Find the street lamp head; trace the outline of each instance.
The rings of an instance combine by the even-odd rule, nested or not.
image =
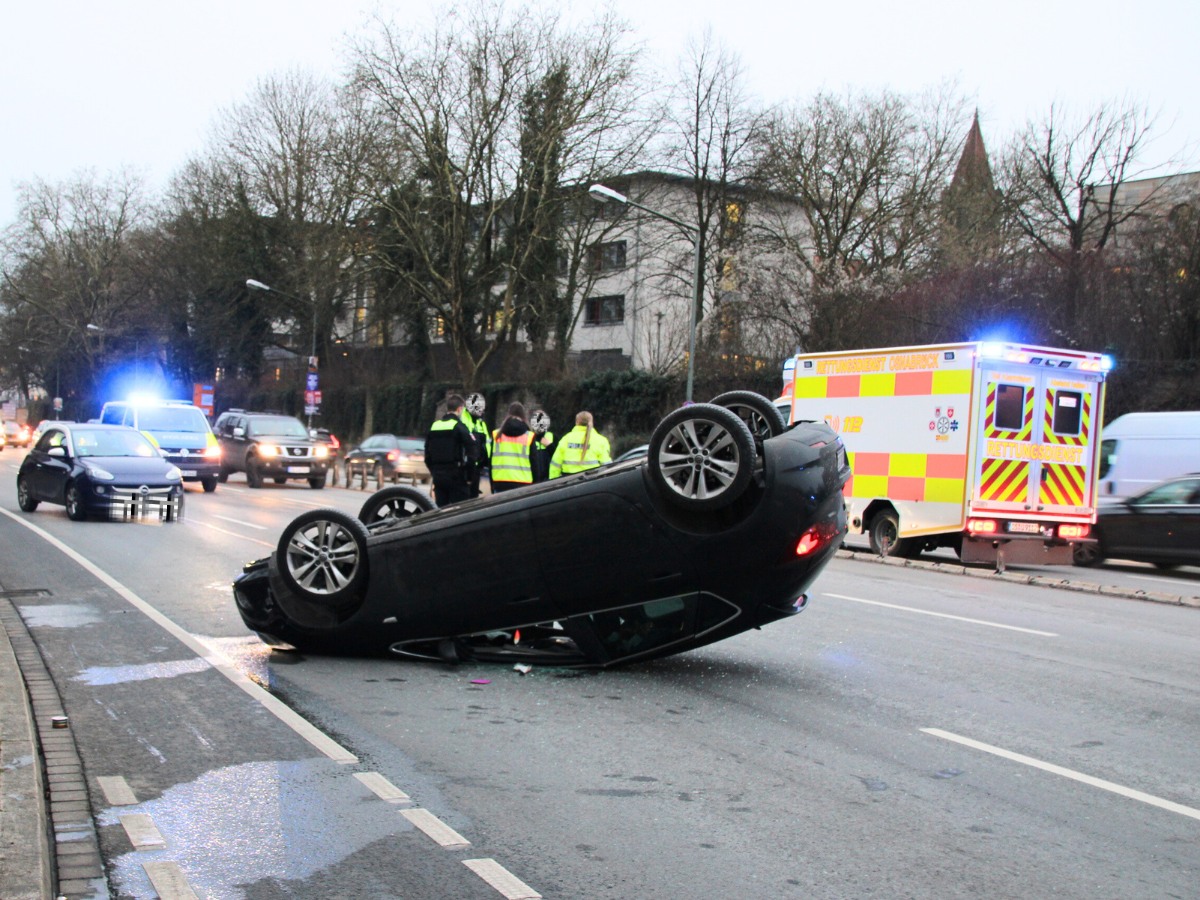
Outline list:
[[[268,292],[272,290],[268,285],[254,279],[247,279],[245,283],[248,288],[252,290]]]
[[[593,184],[589,189],[589,195],[594,199],[602,203],[612,201],[626,205],[629,201],[626,196],[602,184]]]
[[[92,323],[88,323],[84,326],[86,331],[92,333],[101,333],[105,331],[105,329]]]

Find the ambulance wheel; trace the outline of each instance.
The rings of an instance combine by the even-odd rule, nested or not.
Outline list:
[[[1104,557],[1101,551],[1098,543],[1081,543],[1075,545],[1073,549],[1073,561],[1074,565],[1082,567],[1091,567],[1097,565],[1103,561]]]
[[[894,556],[899,557],[908,557],[913,546],[912,540],[899,538],[899,522],[898,517],[894,512],[886,511],[875,514],[869,525],[868,533],[871,551],[882,557]]]
[[[714,405],[721,406],[734,412],[748,426],[758,448],[768,439],[783,433],[786,429],[786,424],[780,412],[770,400],[754,392],[737,390],[721,393],[710,402]]]
[[[710,404],[693,404],[676,410],[666,416],[655,429],[651,437],[647,454],[650,479],[672,504],[689,510],[704,511],[722,509],[734,503],[746,490],[752,477],[756,458],[754,438],[744,421],[730,409]]]

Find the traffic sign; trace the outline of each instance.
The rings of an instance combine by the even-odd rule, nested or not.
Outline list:
[[[309,391],[315,391],[318,387],[319,381],[319,377],[317,372],[310,371],[306,377],[306,389]]]

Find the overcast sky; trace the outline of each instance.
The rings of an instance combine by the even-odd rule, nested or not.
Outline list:
[[[1087,112],[1103,101],[1128,98],[1144,102],[1158,114],[1157,139],[1146,161],[1182,171],[1200,170],[1200,109],[1195,62],[1200,23],[1199,0],[1090,0],[1010,0],[986,3],[959,0],[861,0],[839,3],[786,0],[614,0],[613,5],[664,68],[670,69],[689,39],[708,27],[743,63],[751,90],[764,101],[804,100],[820,90],[880,89],[911,93],[951,78],[979,108],[986,144],[995,151],[1028,117],[1042,117],[1054,101]],[[358,32],[372,11],[425,27],[435,6],[401,0],[209,0],[187,3],[170,0],[0,0],[0,228],[16,218],[16,185],[36,177],[58,183],[85,169],[107,174],[127,165],[144,174],[154,193],[201,147],[217,112],[245,98],[259,78],[298,67],[336,75],[342,62],[346,36]],[[574,3],[575,15],[587,15],[597,4]]]

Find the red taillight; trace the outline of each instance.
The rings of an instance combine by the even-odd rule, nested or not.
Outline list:
[[[1059,539],[1070,540],[1087,538],[1090,532],[1090,526],[1086,525],[1076,525],[1064,524],[1059,526],[1058,531]]]
[[[390,450],[392,451],[388,451],[386,456],[387,460],[391,462],[395,462],[399,457],[399,453],[395,450]]]
[[[332,449],[336,450],[340,448],[340,442],[338,438],[330,433],[329,438],[330,445]]]
[[[993,520],[983,519],[969,519],[967,523],[967,531],[973,534],[995,534],[1000,530],[997,522]]]
[[[808,555],[817,550],[824,544],[826,539],[821,530],[816,526],[812,526],[803,533],[796,544],[795,555],[802,557]]]

